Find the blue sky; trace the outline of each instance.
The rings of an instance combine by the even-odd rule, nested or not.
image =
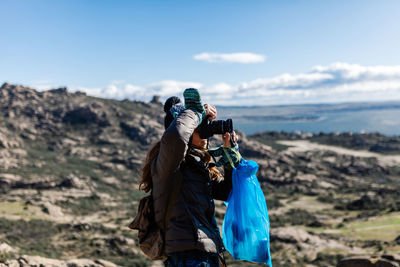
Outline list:
[[[2,0],[0,6],[2,16],[0,50],[0,81],[27,85],[42,90],[65,85],[73,91],[80,90],[98,96],[121,99],[125,98],[147,100],[154,94],[159,94],[163,97],[181,93],[184,88],[194,86],[199,88],[205,100],[212,103],[243,105],[317,103],[400,99],[400,1],[370,1],[366,0],[326,1],[238,1],[234,0],[226,1],[111,1],[60,0],[56,1]]]

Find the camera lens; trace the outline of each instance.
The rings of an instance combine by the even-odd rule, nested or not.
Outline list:
[[[227,119],[224,124],[224,133],[229,132],[231,132],[229,133],[233,132],[233,123],[232,119]]]
[[[216,120],[210,121],[206,118],[202,123],[200,129],[200,137],[204,139],[206,139],[214,135],[215,134],[223,134],[227,132],[232,132],[233,130],[233,124],[232,119],[222,120]]]

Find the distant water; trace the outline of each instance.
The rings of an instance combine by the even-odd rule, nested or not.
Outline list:
[[[299,119],[293,120],[281,119],[263,119],[262,114],[258,114],[259,118],[255,114],[254,119],[233,116],[234,124],[234,128],[242,131],[247,135],[262,131],[281,131],[294,132],[298,131],[316,133],[322,132],[326,133],[335,132],[364,132],[368,133],[373,132],[378,132],[387,135],[400,135],[400,109],[385,109],[383,110],[372,110],[350,111],[337,111],[323,112],[316,114],[317,119]],[[222,109],[221,119],[230,117],[229,109]]]

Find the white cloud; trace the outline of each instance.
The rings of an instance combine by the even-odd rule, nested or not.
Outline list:
[[[335,78],[331,74],[327,73],[308,73],[304,74],[299,74],[295,75],[287,74],[283,74],[279,76],[271,78],[258,79],[247,83],[246,82],[241,84],[240,87],[241,90],[267,89],[272,89],[295,88],[299,89],[308,87],[316,83],[326,81],[332,80]]]
[[[317,66],[312,69],[312,72],[323,73],[330,73],[336,77],[340,77],[347,81],[363,79],[368,79],[370,80],[375,79],[379,80],[386,79],[400,78],[400,66],[363,66],[356,64],[351,64],[338,62],[332,64],[328,66]]]
[[[187,88],[200,88],[204,86],[200,83],[194,82],[189,82],[170,80],[164,80],[166,81],[162,81],[150,84],[147,88],[148,92],[154,95],[155,94],[162,96],[162,97],[176,95],[182,94],[183,90]]]
[[[73,91],[80,90],[94,96],[118,99],[127,98],[133,100],[149,101],[155,95],[160,95],[162,100],[174,95],[182,98],[183,90],[190,87],[199,89],[202,96],[203,102],[220,105],[251,105],[307,103],[367,101],[390,100],[400,100],[400,66],[364,66],[339,62],[326,66],[315,66],[308,72],[293,74],[283,74],[273,77],[262,78],[234,85],[222,82],[211,85],[205,85],[200,82],[168,80],[156,82],[143,87],[119,81],[115,81],[103,88],[92,88],[78,87],[71,90]]]
[[[259,63],[264,62],[266,57],[264,55],[252,53],[245,52],[239,53],[209,53],[205,52],[192,56],[196,60],[205,61],[211,63],[243,63],[241,64]]]
[[[128,99],[147,100],[146,90],[142,87],[130,84],[111,83],[111,84],[104,88],[96,88],[78,87],[71,91],[81,91],[85,92],[89,95],[106,98],[118,99],[120,100],[124,99]]]
[[[215,84],[208,87],[201,87],[201,93],[206,94],[223,94],[232,93],[237,91],[237,88],[234,88],[230,85],[226,83],[217,83],[219,84]]]
[[[400,66],[364,66],[339,62],[326,66],[317,66],[312,68],[310,72],[297,74],[283,74],[275,77],[258,79],[248,82],[241,83],[236,97],[249,104],[274,104],[297,103],[336,102],[340,102],[386,100],[400,99]]]
[[[226,102],[230,99],[235,96],[236,92],[238,91],[238,87],[234,87],[226,83],[218,83],[207,87],[203,87],[199,89],[202,96],[202,101],[209,102],[209,103]]]
[[[372,87],[372,86],[378,90],[383,84],[383,82],[391,81],[393,88],[393,83],[397,84],[397,82],[400,78],[400,66],[375,66],[365,67],[360,65],[337,62],[327,66],[315,66],[310,72],[292,75],[293,74],[283,74],[278,77],[258,79],[250,82],[245,82],[239,85],[240,90],[251,90],[261,89],[265,90],[288,89],[296,90],[305,89],[311,90],[326,89],[347,85],[354,84],[356,85],[350,86],[348,90],[355,90],[358,83],[363,82],[361,88],[356,90],[366,90],[362,88]]]
[[[122,82],[124,81],[114,81],[109,85],[104,88],[97,88],[77,87],[70,90],[75,91],[81,91],[85,92],[89,95],[106,98],[119,99],[119,100],[126,99],[144,101],[148,101],[155,95],[159,95],[164,100],[170,96],[176,95],[181,97],[184,89],[192,87],[195,88],[203,88],[202,83],[170,80],[163,80],[165,81],[156,82],[144,87],[139,86]]]

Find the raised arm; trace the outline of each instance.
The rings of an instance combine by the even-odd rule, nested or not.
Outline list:
[[[213,181],[212,184],[212,188],[213,198],[220,200],[226,201],[232,188],[232,169],[230,168],[225,168],[224,166],[224,179],[218,179]],[[225,133],[222,137],[225,146],[230,146],[230,135],[229,133]],[[222,155],[222,158],[215,164],[219,166],[220,166],[224,165],[227,161],[228,159]],[[235,143],[234,149],[238,151],[238,144],[237,146],[238,137],[234,131],[233,132],[233,140]],[[223,147],[219,147],[221,155],[223,152]],[[212,154],[213,153],[218,154],[213,150]]]
[[[171,124],[164,133],[161,139],[160,151],[156,162],[156,169],[159,177],[170,177],[177,169],[184,158],[186,152],[190,137],[199,123],[199,118],[198,114],[194,110],[186,109],[178,115],[178,116]]]

